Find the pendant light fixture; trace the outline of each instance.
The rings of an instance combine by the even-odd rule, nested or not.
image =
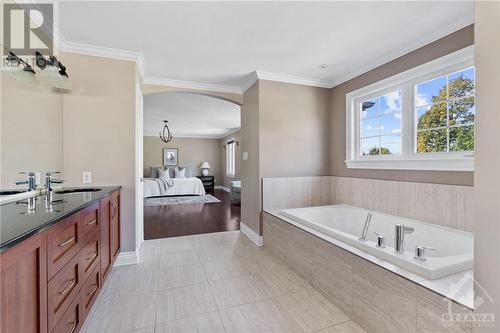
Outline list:
[[[173,137],[168,126],[168,121],[166,120],[164,120],[164,127],[162,132],[159,132],[160,139],[165,143],[167,143],[171,141]]]

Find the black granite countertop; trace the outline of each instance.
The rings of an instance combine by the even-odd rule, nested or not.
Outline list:
[[[4,204],[0,206],[0,253],[35,234],[60,221],[66,217],[94,203],[112,192],[121,188],[121,186],[94,186],[100,191],[92,192],[66,193],[62,194],[54,193],[53,201],[62,200],[61,202],[52,204],[50,210],[46,208],[46,195],[41,195],[36,197],[36,208],[33,212],[28,213],[27,203],[29,199],[24,199],[14,202]]]

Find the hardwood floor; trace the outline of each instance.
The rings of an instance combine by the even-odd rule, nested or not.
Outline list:
[[[144,206],[144,236],[146,240],[171,237],[235,230],[239,230],[240,226],[240,206],[231,204],[230,199],[230,194],[222,190],[216,190],[211,194],[222,201],[219,203],[197,204],[154,206]]]

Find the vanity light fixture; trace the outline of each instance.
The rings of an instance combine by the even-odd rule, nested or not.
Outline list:
[[[35,74],[35,72],[31,66],[26,62],[22,59],[20,58],[11,51],[9,51],[9,54],[6,58],[7,61],[12,63],[16,63],[18,64],[15,66],[19,66],[19,64],[23,64],[24,68],[23,69],[24,72],[28,72],[34,74]]]
[[[62,89],[70,89],[70,84],[68,79],[68,75],[66,71],[66,68],[55,56],[51,55],[48,59],[43,56],[40,52],[36,51],[36,59],[35,59],[37,67],[41,70],[41,74],[44,79],[52,84],[56,87]]]
[[[161,140],[165,143],[167,143],[171,141],[173,137],[168,126],[168,121],[166,120],[164,120],[164,124],[163,131],[158,133]]]

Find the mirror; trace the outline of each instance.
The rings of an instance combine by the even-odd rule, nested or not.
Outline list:
[[[13,189],[26,189],[27,185],[16,185],[16,181],[28,179],[24,176],[18,173],[30,171],[40,173],[38,188],[42,188],[46,171],[62,171],[62,91],[51,84],[40,79],[37,75],[22,71],[22,67],[15,69],[2,70],[0,91],[1,103],[0,135],[1,133],[0,190]],[[57,178],[63,176],[58,174]]]

